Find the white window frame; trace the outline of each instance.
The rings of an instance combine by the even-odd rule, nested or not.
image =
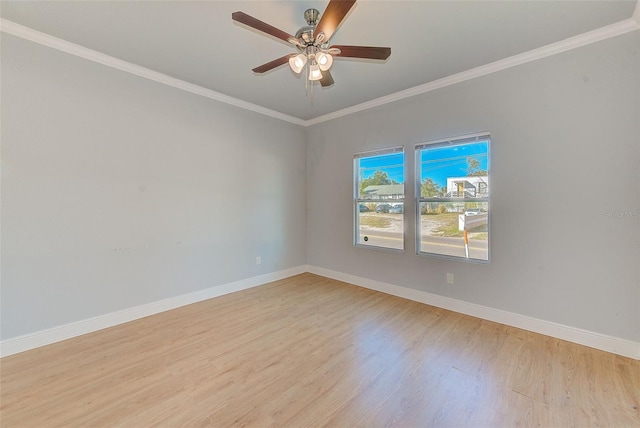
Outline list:
[[[491,183],[491,149],[492,141],[490,132],[484,132],[480,133],[431,141],[415,145],[415,215],[416,255],[434,257],[475,263],[488,264],[491,260],[491,250],[490,209],[487,213],[487,259],[472,258],[424,251],[421,250],[422,234],[422,230],[421,203],[462,203],[475,202],[486,203],[490,208]],[[488,192],[486,197],[477,197],[473,198],[461,197],[421,197],[422,175],[421,151],[425,149],[431,149],[445,147],[449,147],[483,141],[488,141],[487,154],[487,185]],[[467,255],[469,250],[466,247]]]
[[[404,252],[406,245],[406,210],[403,208],[402,218],[403,222],[402,235],[402,248],[396,248],[370,244],[365,244],[360,242],[360,232],[359,217],[360,213],[359,208],[360,204],[378,204],[387,203],[391,205],[401,203],[405,208],[406,190],[406,157],[404,151],[404,146],[397,146],[388,148],[370,151],[355,153],[353,162],[354,168],[354,174],[353,178],[354,188],[354,201],[353,205],[354,213],[353,218],[354,224],[353,228],[354,232],[353,241],[355,247],[380,250],[394,252]],[[401,153],[403,154],[403,180],[402,182],[404,198],[386,198],[368,199],[360,198],[360,193],[359,188],[360,184],[359,169],[359,160],[363,158],[373,157],[387,155]]]

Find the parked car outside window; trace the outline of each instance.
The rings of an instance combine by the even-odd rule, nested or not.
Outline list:
[[[389,213],[400,214],[404,213],[403,212],[403,205],[401,204],[395,204],[389,209]]]
[[[376,208],[376,212],[379,213],[388,213],[391,208],[391,206],[390,204],[386,204],[382,203],[384,204],[379,204]]]

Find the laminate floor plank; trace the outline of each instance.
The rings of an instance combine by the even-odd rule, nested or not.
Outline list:
[[[555,427],[640,427],[640,362],[553,338],[391,296],[311,274],[304,274],[215,298],[5,358],[0,360],[0,426],[5,427],[29,427],[254,426],[471,427],[532,426]]]

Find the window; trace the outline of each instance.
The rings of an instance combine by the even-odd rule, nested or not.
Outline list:
[[[489,196],[490,192],[489,177],[489,157],[490,137],[488,133],[424,143],[416,146],[416,206],[418,210],[416,227],[417,235],[416,245],[418,254],[436,255],[485,262],[489,261]]]
[[[354,181],[355,245],[357,246],[404,250],[404,153],[402,147],[357,154],[354,157]]]

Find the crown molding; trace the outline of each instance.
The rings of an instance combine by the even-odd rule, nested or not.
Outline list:
[[[638,0],[635,7],[634,12],[631,19],[635,21],[638,26],[640,26],[640,0]]]
[[[430,82],[353,106],[305,121],[307,126],[312,125],[373,108],[463,82],[551,56],[640,29],[640,23],[633,19],[628,19],[604,27],[535,49],[455,74]],[[640,0],[635,10],[634,17],[640,13]]]
[[[52,36],[2,18],[0,22],[0,31],[33,42],[67,53],[122,71],[201,96],[247,110],[298,125],[306,126],[305,120],[238,99],[155,71],[102,53]]]
[[[401,91],[307,120],[302,119],[235,98],[152,70],[52,36],[2,18],[0,22],[0,31],[110,67],[198,95],[257,113],[305,127],[317,124],[446,87],[504,70],[621,35],[640,29],[640,0],[639,0],[631,18],[523,53],[519,54]]]

